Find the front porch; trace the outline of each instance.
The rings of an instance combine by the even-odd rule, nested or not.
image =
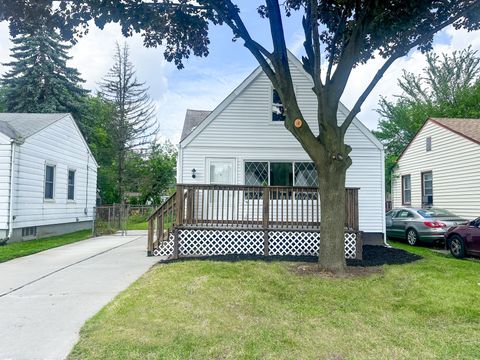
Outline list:
[[[238,254],[271,256],[280,255],[317,255],[320,238],[320,198],[316,187],[219,185],[178,184],[176,192],[158,209],[152,214],[148,221],[148,239],[147,250],[149,255],[164,256],[175,259],[182,257]],[[345,235],[345,258],[361,259],[362,249],[362,242],[358,221],[358,188],[347,188],[345,194],[346,198]]]

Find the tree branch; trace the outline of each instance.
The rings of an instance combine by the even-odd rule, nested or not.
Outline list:
[[[361,95],[341,126],[342,132],[344,135],[354,118],[360,111],[361,107],[368,96],[390,66],[395,60],[407,54],[410,50],[423,43],[427,39],[442,29],[456,21],[463,16],[463,11],[462,13],[436,26],[432,30],[418,38],[413,42],[397,49],[394,53],[383,65],[377,72],[365,90]]]
[[[213,1],[211,3],[212,8],[222,17],[225,22],[232,30],[235,36],[242,38],[245,42],[245,47],[247,47],[256,59],[274,86],[276,86],[277,82],[276,74],[266,59],[272,61],[273,55],[257,42],[253,40],[249,33],[240,16],[237,7],[229,0],[225,1],[227,14],[223,17],[223,9]]]
[[[328,67],[326,75],[326,82],[329,82],[331,78],[331,73],[335,59],[336,51],[337,44],[340,36],[343,32],[345,29],[347,17],[346,13],[346,8],[343,9],[339,24],[335,32],[332,40],[330,52],[329,57]]]
[[[321,54],[319,34],[318,21],[318,4],[317,0],[310,0],[310,14],[309,14],[311,25],[312,23],[310,36],[312,37],[314,61],[314,75],[313,79],[315,88],[317,93],[321,91],[323,86],[321,78]]]

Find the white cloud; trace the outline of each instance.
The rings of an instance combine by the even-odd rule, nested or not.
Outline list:
[[[402,94],[397,82],[402,73],[403,68],[418,75],[426,65],[425,56],[419,51],[415,51],[406,56],[395,61],[380,81],[366,100],[358,117],[365,125],[371,129],[375,129],[378,123],[379,116],[376,112],[381,95],[390,98],[397,94]],[[349,108],[353,107],[354,103],[366,87],[376,72],[385,60],[376,58],[370,61],[366,64],[355,69],[352,73],[346,90],[342,98],[342,102]],[[468,32],[465,30],[456,30],[451,26],[436,36],[436,39],[441,38],[448,38],[447,44],[443,41],[434,45],[433,51],[440,53],[451,53],[456,50],[461,50],[467,48],[470,44],[474,50],[478,50],[480,55],[480,31],[472,32]]]
[[[150,87],[150,94],[157,107],[157,119],[160,123],[161,139],[170,138],[175,144],[179,140],[186,108],[212,110],[255,68],[250,54],[240,43],[232,44],[229,38],[230,34],[228,28],[220,28],[213,33],[211,53],[207,58],[192,58],[187,61],[185,69],[180,71],[172,64],[165,61],[162,48],[145,48],[139,35],[126,39],[122,35],[117,24],[109,24],[102,30],[92,26],[88,35],[80,40],[71,51],[72,59],[69,64],[79,70],[86,81],[85,87],[95,91],[99,82],[113,63],[112,58],[116,40],[120,43],[127,42],[130,48],[131,58],[137,72],[138,79]],[[380,94],[389,97],[400,92],[396,82],[403,68],[416,73],[420,72],[425,65],[424,55],[417,51],[404,58],[397,60],[387,72],[364,104],[359,117],[369,128],[374,129],[378,122],[378,114],[373,110],[377,108]],[[354,103],[384,60],[374,59],[354,70],[345,93],[342,99],[347,107],[352,107]],[[452,28],[448,28],[439,37],[442,41],[433,47],[435,51],[448,52],[465,48],[469,45],[480,51],[480,31],[469,33],[463,30],[456,31]],[[11,45],[8,39],[8,25],[0,22],[0,64],[9,61],[9,49]],[[290,43],[291,50],[298,55],[302,52],[303,34],[291,32]],[[6,69],[0,65],[0,73],[4,73]]]

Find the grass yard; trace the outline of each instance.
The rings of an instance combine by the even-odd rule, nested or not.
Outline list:
[[[33,254],[52,248],[68,244],[82,240],[84,240],[92,236],[92,230],[83,230],[81,231],[75,232],[63,235],[21,242],[7,243],[6,245],[0,246],[0,262],[4,262],[16,258]]]
[[[423,256],[423,259],[409,264],[384,266],[382,272],[354,278],[331,278],[317,274],[301,275],[292,270],[299,268],[300,263],[251,261],[227,262],[194,260],[158,265],[153,268],[85,324],[79,340],[68,359],[337,359],[478,359],[480,332],[480,262],[458,260],[420,248],[413,249],[402,244],[394,244]]]
[[[127,225],[127,230],[148,230],[148,222],[145,221],[141,222],[131,222],[129,221]]]

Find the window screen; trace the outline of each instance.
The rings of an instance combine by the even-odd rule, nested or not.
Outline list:
[[[411,179],[410,175],[404,175],[406,176],[402,176],[402,204],[407,205],[411,204]]]
[[[47,199],[53,199],[54,197],[54,185],[55,171],[55,167],[50,165],[46,165],[45,172],[45,185],[44,198]]]
[[[424,172],[426,173],[422,173],[422,204],[425,205],[432,205],[433,203],[433,179],[432,172]]]
[[[34,226],[32,227],[26,227],[22,228],[22,237],[31,237],[36,236],[36,227]]]
[[[69,170],[68,173],[68,200],[74,200],[75,198],[75,171],[71,170]]]
[[[426,150],[427,152],[432,150],[432,139],[431,137],[427,137],[426,140]]]

